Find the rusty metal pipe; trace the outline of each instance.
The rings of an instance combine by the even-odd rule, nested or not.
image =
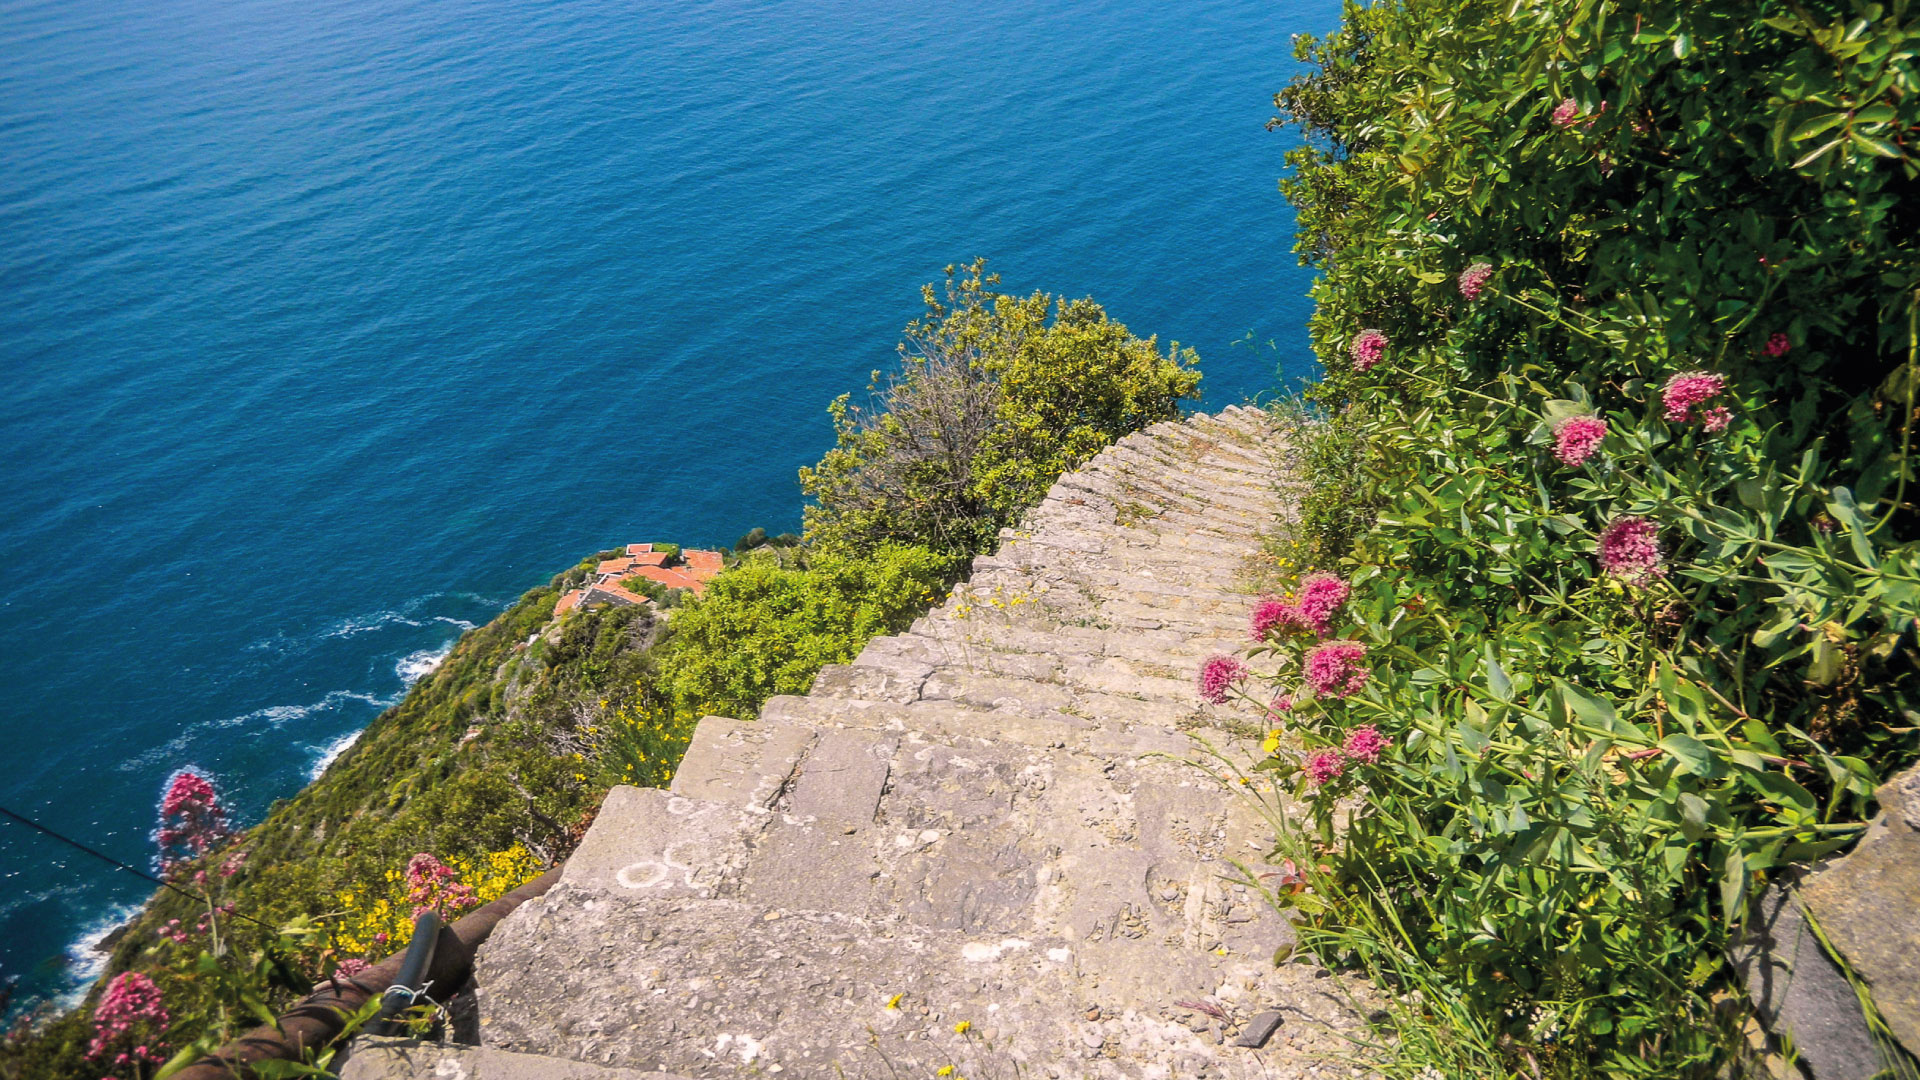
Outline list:
[[[176,1080],[231,1080],[252,1075],[251,1064],[266,1060],[301,1060],[308,1052],[323,1049],[341,1035],[348,1018],[367,1002],[395,983],[406,954],[398,953],[349,979],[331,979],[279,1017],[279,1026],[262,1025],[174,1075]],[[501,920],[528,900],[546,893],[559,879],[561,870],[557,867],[464,916],[450,926],[441,926],[427,975],[436,987],[459,987],[469,978],[475,953]]]

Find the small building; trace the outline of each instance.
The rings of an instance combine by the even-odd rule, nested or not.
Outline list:
[[[650,603],[650,599],[627,588],[623,583],[637,576],[669,588],[686,589],[697,595],[703,592],[706,582],[719,574],[724,566],[724,556],[718,551],[687,549],[676,554],[657,550],[649,543],[627,545],[623,556],[600,561],[596,567],[593,578],[582,587],[563,594],[555,606],[555,617],[575,609],[609,605],[636,606]]]

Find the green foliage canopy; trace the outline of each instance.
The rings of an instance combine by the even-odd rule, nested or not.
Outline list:
[[[1876,781],[1914,756],[1920,579],[1911,461],[1920,299],[1920,16],[1909,3],[1751,3],[1744,0],[1400,0],[1348,9],[1340,32],[1300,48],[1318,67],[1278,96],[1283,119],[1307,129],[1285,188],[1299,210],[1301,254],[1321,271],[1312,331],[1325,368],[1302,550],[1355,587],[1341,632],[1366,643],[1373,677],[1364,693],[1298,709],[1290,722],[1313,747],[1332,748],[1363,724],[1390,737],[1390,752],[1319,787],[1302,778],[1330,836],[1334,800],[1364,784],[1369,808],[1346,833],[1343,891],[1319,916],[1391,928],[1518,1074],[1683,1076],[1711,1071],[1726,1052],[1710,997],[1729,983],[1720,951],[1758,881],[1785,864],[1837,850],[1858,832]],[[1607,573],[1601,535],[1625,518],[1646,521],[1660,548],[1656,574]],[[1569,462],[1560,426],[1576,416],[1605,426],[1592,457]],[[1667,389],[1688,374],[1720,388],[1696,409],[1676,408]],[[1300,777],[1284,753],[1270,767]]]
[[[876,371],[874,407],[855,407],[845,395],[830,407],[838,441],[817,466],[801,471],[801,488],[816,501],[806,509],[806,540],[819,548],[858,551],[883,543],[917,544],[951,556],[971,555],[992,547],[999,530],[1042,497],[1053,480],[1125,434],[1178,415],[1178,400],[1197,395],[1196,356],[1174,344],[1162,356],[1154,338],[1138,339],[1090,299],[1059,300],[1039,291],[1024,297],[995,292],[998,282],[978,260],[964,268],[947,267],[944,295],[929,284],[922,292],[927,313],[906,328],[899,373],[883,386]]]

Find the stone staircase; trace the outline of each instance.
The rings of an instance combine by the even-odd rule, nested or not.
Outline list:
[[[1310,962],[1275,963],[1292,948],[1292,930],[1235,866],[1258,871],[1271,834],[1255,807],[1216,774],[1257,754],[1258,713],[1197,705],[1193,677],[1202,659],[1243,642],[1259,539],[1281,509],[1271,426],[1259,410],[1233,408],[1133,434],[1064,478],[943,605],[902,634],[873,640],[852,664],[823,669],[808,696],[771,699],[757,722],[704,718],[670,790],[615,788],[556,888],[503,922],[479,957],[483,1049],[435,1059],[422,1047],[401,1063],[389,1048],[355,1056],[362,1076],[936,1077],[943,1066],[964,1077],[1271,1077],[1345,1075],[1342,1032],[1357,1023],[1336,981]]]

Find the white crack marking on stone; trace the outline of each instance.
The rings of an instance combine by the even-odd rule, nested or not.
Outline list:
[[[1016,938],[1007,938],[996,944],[977,942],[966,943],[962,948],[962,957],[965,962],[976,963],[997,960],[1003,952],[1022,950],[1030,947],[1030,942]]]
[[[435,1064],[434,1076],[448,1080],[467,1080],[468,1076],[467,1070],[456,1060],[452,1058],[442,1058]]]
[[[1047,950],[1047,957],[1052,961],[1058,963],[1067,963],[1071,958],[1071,950],[1067,948],[1055,948]]]

